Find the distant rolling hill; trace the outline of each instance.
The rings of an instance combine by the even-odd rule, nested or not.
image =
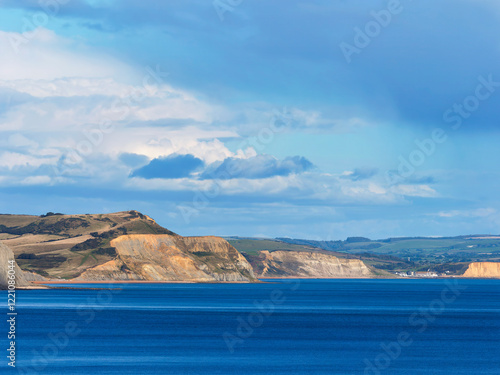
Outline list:
[[[482,235],[465,236],[442,238],[429,238],[425,237],[411,238],[392,238],[380,240],[373,240],[363,237],[351,237],[343,241],[319,241],[303,239],[279,238],[273,239],[229,237],[228,241],[239,250],[253,256],[263,251],[330,251],[338,257],[350,259],[359,259],[376,269],[391,272],[426,271],[430,269],[439,273],[445,273],[457,275],[463,274],[471,262],[500,262],[500,236]]]
[[[286,242],[276,239],[263,239],[232,237],[227,237],[226,240],[244,255],[254,267],[254,270],[258,276],[261,266],[264,254],[266,259],[270,257],[266,253],[288,252],[301,253],[318,253],[323,255],[332,256],[344,260],[348,263],[348,260],[359,260],[371,267],[372,276],[387,276],[392,275],[387,272],[386,268],[391,270],[398,268],[404,269],[408,268],[408,263],[399,258],[384,255],[368,254],[364,256],[356,254],[350,254],[343,252],[327,250],[307,244],[295,244]],[[384,265],[381,267],[376,267],[380,265]],[[276,271],[277,276],[280,273]]]
[[[379,240],[372,240],[365,238],[349,238],[345,241],[317,241],[283,238],[277,239],[286,243],[313,246],[328,250],[332,250],[350,253],[358,253],[366,251],[376,254],[386,254],[406,258],[410,257],[417,261],[426,261],[432,263],[442,263],[443,261],[466,262],[491,260],[494,261],[500,261],[500,236],[482,235],[467,235],[469,236],[447,237],[439,237],[391,238]]]
[[[240,251],[249,254],[255,254],[259,252],[264,250],[275,251],[281,250],[290,251],[318,251],[319,249],[317,246],[301,244],[295,244],[278,240],[270,239],[259,239],[247,238],[229,237],[225,239],[230,243],[236,248]],[[338,253],[340,255],[346,255]]]
[[[463,275],[471,263],[500,262],[500,237],[485,235],[465,236],[445,238],[392,238],[374,241],[364,237],[351,237],[343,241],[318,241],[302,239],[281,238],[277,239],[230,237],[223,239],[215,237],[183,237],[159,225],[151,218],[134,210],[107,214],[66,215],[52,212],[40,216],[18,215],[0,215],[0,242],[11,249],[21,269],[32,272],[25,275],[28,280],[53,279],[75,279],[84,281],[113,280],[178,281],[255,281],[255,277],[298,277],[321,278],[350,277],[394,277],[395,272],[422,271],[431,270],[441,274]],[[493,275],[497,268],[479,264],[467,274]]]

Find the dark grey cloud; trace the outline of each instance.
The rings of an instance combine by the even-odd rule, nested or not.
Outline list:
[[[299,174],[315,168],[310,161],[303,157],[299,156],[288,157],[282,160],[280,160],[270,155],[259,155],[245,159],[235,158],[227,158],[221,162],[216,162],[206,166],[202,160],[191,155],[186,155],[174,155],[166,157],[154,159],[144,166],[136,169],[131,173],[131,177],[141,177],[147,179],[158,178],[167,179],[187,177],[206,179],[215,179],[224,180],[240,178],[257,179],[267,178],[277,176],[287,176],[293,174]],[[119,160],[129,165],[140,161],[142,155],[130,154],[122,154]],[[199,176],[193,175],[193,172],[201,172]]]
[[[314,166],[310,161],[303,157],[298,156],[288,157],[282,160],[279,160],[270,155],[259,155],[247,159],[229,158],[225,159],[222,163],[214,163],[207,168],[200,178],[207,179],[227,179],[242,178],[255,179],[266,178],[276,176],[287,176],[291,174],[298,174],[312,169]]]
[[[192,155],[188,154],[186,155],[173,155],[166,157],[153,159],[150,163],[132,172],[131,177],[141,177],[147,179],[159,178],[166,179],[189,177],[194,172],[204,166],[204,162],[200,159],[195,157]]]

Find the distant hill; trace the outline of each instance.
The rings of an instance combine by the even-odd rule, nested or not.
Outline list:
[[[500,262],[500,236],[484,235],[468,235],[464,236],[435,238],[431,237],[421,237],[391,238],[379,240],[373,240],[363,237],[351,237],[343,241],[320,241],[303,239],[281,238],[272,239],[231,237],[227,240],[239,250],[252,256],[264,251],[328,251],[340,258],[359,259],[375,269],[392,272],[425,271],[431,269],[436,272],[454,275],[462,275],[468,267],[471,262]]]
[[[2,256],[14,256],[22,270],[34,272],[25,274],[32,280],[43,280],[42,276],[52,279],[75,279],[81,281],[201,281],[206,282],[231,281],[246,282],[256,280],[251,266],[239,252],[222,238],[214,237],[183,237],[159,225],[151,218],[137,211],[127,211],[107,214],[66,215],[52,212],[39,216],[13,215],[0,215],[0,238],[2,249]]]
[[[18,264],[29,280],[58,279],[74,279],[90,281],[107,280],[211,281],[254,281],[256,277],[394,277],[395,272],[433,271],[441,274],[462,275],[473,262],[500,262],[500,236],[475,235],[441,238],[393,238],[374,240],[364,237],[350,237],[343,241],[320,241],[301,239],[281,238],[277,239],[230,237],[226,240],[216,237],[183,237],[157,224],[152,218],[136,210],[105,214],[68,215],[50,212],[40,216],[0,214],[0,241],[11,249]]]
[[[332,277],[356,277],[366,277],[391,276],[385,269],[408,268],[408,263],[400,258],[382,255],[368,254],[364,255],[350,254],[343,252],[326,250],[309,245],[306,240],[299,240],[297,244],[293,244],[275,239],[260,239],[229,237],[227,241],[243,254],[253,266],[254,271],[258,277],[312,277],[316,276],[320,278],[329,274]],[[311,260],[317,256],[324,263],[336,264],[340,263],[346,268],[345,272],[327,270],[320,266],[317,267],[317,272],[312,272]],[[354,272],[348,270],[356,264],[350,260],[360,260],[371,268],[370,273]],[[288,256],[285,252],[296,253]],[[286,263],[281,259],[287,259]],[[387,267],[377,267],[383,265]]]
[[[279,238],[276,240],[292,244],[299,244],[313,246],[323,249],[339,251],[354,254],[368,251],[375,254],[385,254],[413,260],[417,262],[437,263],[450,262],[500,261],[500,236],[484,235],[466,235],[468,236],[446,237],[419,237],[391,238],[379,240],[372,240],[359,238],[355,241],[350,240],[349,238],[345,241],[320,241],[284,238]]]

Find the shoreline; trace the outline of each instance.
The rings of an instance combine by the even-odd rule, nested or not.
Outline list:
[[[236,281],[229,282],[207,281],[188,281],[190,280],[182,281],[160,281],[138,280],[120,280],[84,281],[66,280],[68,281],[60,280],[48,281],[34,281],[31,283],[45,285],[50,284],[76,284],[74,285],[83,284],[180,284],[201,284],[199,283],[208,284],[244,284],[259,283],[259,281],[254,282]]]
[[[319,277],[296,277],[289,276],[285,277],[264,277],[252,282],[242,281],[168,281],[131,280],[112,280],[90,281],[72,280],[36,281],[30,282],[35,285],[49,285],[68,284],[72,285],[89,284],[252,284],[265,283],[268,279],[269,281],[290,280],[364,280],[431,280],[454,279],[485,280],[500,280],[500,277],[466,277],[458,276],[436,277],[430,278],[408,277],[334,277],[325,278]]]
[[[61,280],[49,281],[32,281],[30,286],[19,288],[15,290],[32,290],[83,289],[81,288],[72,288],[71,285],[88,285],[88,289],[107,289],[111,287],[120,287],[120,285],[137,284],[222,284],[258,284],[275,283],[281,280],[406,280],[437,280],[452,279],[475,280],[500,280],[500,277],[471,277],[451,276],[449,277],[423,278],[408,277],[404,278],[378,277],[373,278],[367,277],[348,277],[328,278],[306,277],[266,277],[254,282],[245,282],[241,281],[227,282],[188,281],[156,281],[134,280],[119,281],[115,280],[95,281],[65,281]],[[101,287],[96,288],[90,287],[97,284],[106,285]],[[67,287],[57,285],[68,285]]]

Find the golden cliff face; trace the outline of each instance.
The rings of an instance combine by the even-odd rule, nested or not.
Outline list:
[[[468,268],[462,277],[479,278],[500,278],[500,263],[490,262],[476,262],[470,264]]]
[[[117,255],[116,259],[88,270],[79,276],[77,280],[97,281],[102,280],[136,280],[159,281],[190,281],[195,282],[236,281],[243,282],[256,281],[251,266],[241,254],[222,238],[212,237],[184,237],[173,235],[123,235],[111,241],[111,245],[116,249]]]
[[[257,259],[252,262],[255,271],[258,277],[286,277],[309,278],[360,278],[374,276],[370,270],[362,261],[355,259],[342,259],[332,255],[322,253],[310,252],[284,251],[262,251]]]

